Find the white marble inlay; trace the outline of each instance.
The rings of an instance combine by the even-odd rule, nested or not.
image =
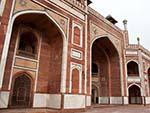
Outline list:
[[[126,51],[126,54],[135,55],[139,54],[136,52],[138,51]]]
[[[136,82],[140,83],[141,81],[140,77],[128,77],[128,82]]]
[[[85,95],[75,95],[71,94],[67,94],[65,95],[64,96],[64,109],[76,109],[85,108],[85,104],[86,106],[85,101]]]
[[[71,57],[77,59],[82,60],[82,52],[74,49],[72,49],[71,52]]]
[[[40,107],[38,108],[44,107],[51,108],[60,109],[61,107],[61,94],[44,94],[36,93],[34,96],[33,108],[34,107],[38,107],[36,108]]]
[[[9,92],[3,91],[1,91],[0,94],[0,108],[7,108],[8,106],[9,96]]]

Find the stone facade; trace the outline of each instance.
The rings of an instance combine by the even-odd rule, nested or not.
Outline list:
[[[126,28],[126,21],[124,21],[125,30],[122,30],[87,5],[91,2],[88,0],[43,0],[1,0],[0,7],[0,108],[46,108],[65,110],[83,110],[90,107],[93,104],[150,104],[150,52],[138,43],[139,44],[129,44],[129,39],[128,32]]]

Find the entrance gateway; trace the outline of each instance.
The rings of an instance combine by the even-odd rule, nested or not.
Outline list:
[[[99,103],[100,104],[110,104],[110,97],[121,97],[121,91],[120,74],[120,61],[119,57],[118,52],[115,47],[111,41],[108,37],[100,37],[94,41],[91,48],[92,52],[92,58],[91,56],[92,61],[91,63],[92,67],[91,72],[92,70],[92,92],[91,90],[92,98],[92,103],[95,104]],[[97,87],[95,87],[96,84]],[[94,84],[94,87],[93,85]]]

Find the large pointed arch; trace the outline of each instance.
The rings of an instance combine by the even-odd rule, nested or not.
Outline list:
[[[98,73],[99,77],[99,81],[96,82],[102,85],[99,86],[104,86],[100,88],[100,97],[102,97],[119,96],[117,97],[121,96],[121,81],[120,59],[118,50],[114,45],[112,41],[106,36],[101,36],[103,37],[98,37],[92,40],[91,45],[91,65],[92,67],[92,62],[96,62],[99,66],[100,69],[98,70],[103,70]],[[117,80],[117,84],[116,82]]]
[[[8,52],[10,41],[12,33],[13,26],[14,22],[16,19],[18,17],[25,14],[40,14],[44,15],[50,19],[57,27],[61,34],[63,38],[62,37],[63,43],[63,50],[62,54],[63,52],[62,59],[61,74],[61,92],[65,92],[66,90],[66,82],[65,84],[66,80],[66,76],[67,60],[67,38],[63,30],[59,25],[48,13],[44,11],[34,10],[25,10],[27,11],[22,11],[15,14],[11,17],[9,22],[8,24],[8,28],[6,34],[6,38],[4,44],[4,48],[2,54],[2,59],[4,60],[1,60],[0,67],[0,76],[1,74],[0,78],[1,82],[0,80],[0,87],[2,87],[2,83],[3,81],[4,75],[6,64]],[[10,78],[10,82],[9,89],[10,89],[12,77]]]

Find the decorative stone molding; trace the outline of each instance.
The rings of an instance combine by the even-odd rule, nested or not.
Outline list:
[[[81,2],[77,0],[60,0],[62,1],[70,4],[70,6],[71,4],[73,8],[74,7],[81,10],[81,11],[85,12],[86,10],[86,5],[85,5],[83,0],[81,0]]]

